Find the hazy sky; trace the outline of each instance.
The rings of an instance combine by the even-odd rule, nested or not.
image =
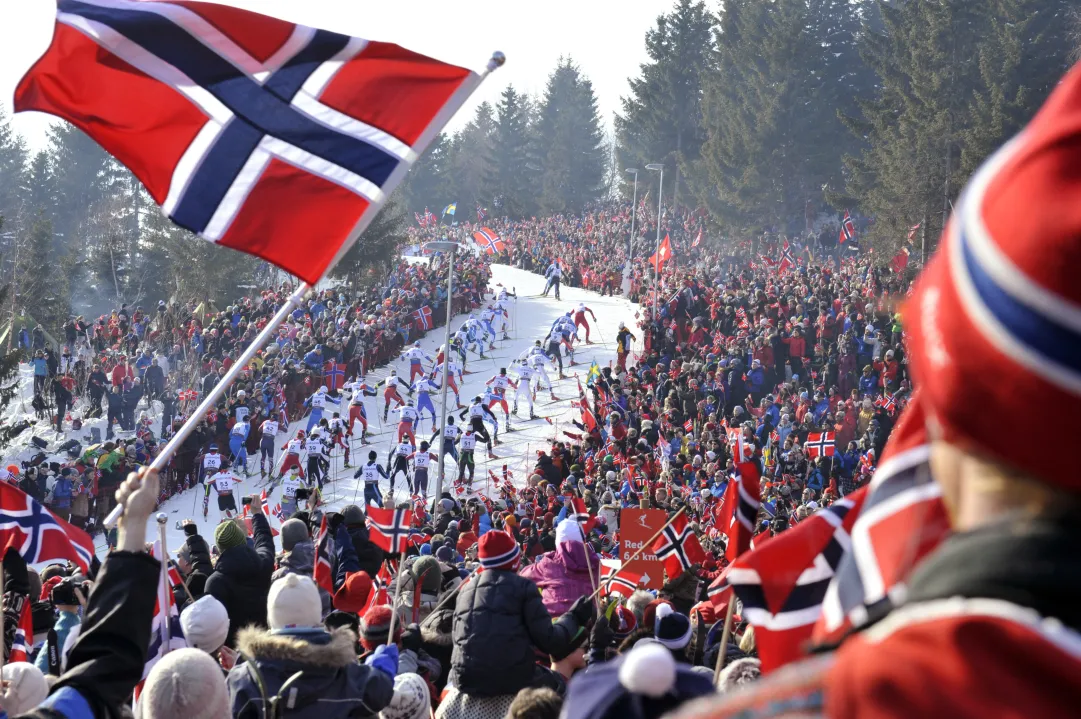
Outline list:
[[[451,2],[436,0],[218,0],[223,4],[235,5],[292,21],[375,40],[391,41],[440,59],[475,69],[481,69],[495,49],[507,55],[507,64],[492,75],[450,123],[451,130],[464,126],[480,101],[495,101],[508,83],[529,94],[542,93],[548,75],[561,55],[571,55],[593,83],[605,121],[609,124],[622,96],[628,93],[627,78],[638,74],[640,64],[645,61],[644,34],[673,4],[672,0],[545,0],[539,3],[523,0],[458,0]],[[0,105],[10,114],[13,91],[19,79],[50,43],[55,6],[50,0],[0,0],[0,25],[6,29],[0,48]],[[54,118],[38,113],[24,113],[13,117],[14,128],[36,149],[44,146],[46,129]]]

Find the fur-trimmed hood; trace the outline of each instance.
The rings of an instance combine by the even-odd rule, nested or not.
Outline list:
[[[251,656],[256,662],[272,661],[297,663],[313,667],[335,669],[357,663],[357,656],[355,648],[357,637],[349,627],[340,627],[327,634],[312,636],[327,639],[322,642],[296,635],[273,634],[254,627],[247,627],[239,631],[237,638],[237,649]]]

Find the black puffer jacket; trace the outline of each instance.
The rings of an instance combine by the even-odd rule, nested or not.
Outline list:
[[[361,570],[366,572],[373,579],[378,573],[385,557],[385,552],[379,547],[370,541],[368,528],[363,525],[348,525],[347,530],[352,542]]]
[[[265,627],[267,619],[267,600],[274,568],[274,548],[273,539],[265,515],[256,512],[252,520],[255,549],[245,545],[230,548],[221,554],[205,586],[206,593],[218,599],[226,608],[230,622],[227,644],[233,647],[236,634],[241,628],[251,625]]]
[[[543,603],[537,584],[508,570],[486,570],[472,578],[460,588],[455,606],[452,631],[453,647],[451,663],[450,683],[465,693],[477,696],[493,696],[515,694],[533,682],[536,659],[534,646],[547,654],[563,655],[568,651],[579,629],[579,623],[569,614],[565,614],[553,623]]]

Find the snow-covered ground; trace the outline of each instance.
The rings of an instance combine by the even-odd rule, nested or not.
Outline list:
[[[600,297],[596,292],[563,287],[560,301],[538,296],[545,286],[543,277],[504,265],[494,265],[490,287],[498,291],[501,286],[516,290],[519,297],[513,307],[511,340],[496,342],[496,349],[483,360],[470,353],[460,394],[463,405],[484,392],[485,383],[504,366],[512,377],[516,375],[510,363],[543,337],[557,317],[584,303],[597,314],[597,322],[590,320],[592,345],[583,343],[576,346],[574,368],[564,362],[566,378],[557,381],[558,369],[548,370],[558,401],[552,404],[546,391],[537,392],[536,420],[528,421],[528,406],[521,402],[518,416],[511,415],[512,433],[504,432],[502,409],[492,408],[500,420],[500,444],[494,448],[499,458],[488,460],[482,446],[477,446],[475,488],[493,497],[499,493],[487,484],[489,468],[499,477],[506,462],[516,485],[524,485],[528,471],[534,465],[537,451],[547,448],[554,437],[564,439],[563,430],[578,432],[571,423],[581,417],[570,401],[577,399],[576,373],[584,385],[591,360],[603,367],[615,361],[615,337],[621,320],[637,334],[634,317],[639,307],[621,297]],[[373,445],[362,447],[356,434],[352,448],[354,468],[344,469],[340,448],[333,453],[329,480],[323,491],[323,500],[330,509],[363,502],[362,482],[353,478],[356,465],[366,460],[368,450],[377,450],[379,463],[384,464],[395,438],[394,427],[382,424],[382,394],[365,400]],[[202,518],[200,489],[186,491],[166,501],[159,510],[169,514],[167,540],[172,551],[184,541],[178,522],[190,518],[197,522],[201,535],[210,538],[218,521],[217,505],[212,497],[207,519]],[[3,466],[29,457],[32,452],[28,444],[33,433],[47,440],[55,450],[58,438],[55,432],[35,429],[24,432],[15,444],[4,451]],[[19,421],[19,414],[31,411],[32,377],[24,377],[21,399],[9,406],[7,421]],[[257,457],[248,461],[256,474],[240,484],[239,496],[261,492]],[[391,368],[397,368],[399,375],[408,377],[408,361],[399,360],[369,374],[369,383],[387,377]],[[442,331],[436,331],[420,342],[424,350],[433,356],[444,339]],[[104,437],[104,419],[85,423],[83,431],[66,435],[78,437],[85,448],[90,426],[100,427]],[[291,425],[289,434],[279,434],[278,449],[308,423],[306,416]],[[395,501],[408,500],[408,489],[400,475],[395,484]],[[417,431],[418,440],[432,436],[431,422],[426,416]],[[457,477],[457,468],[448,454],[445,487]],[[280,489],[275,488],[268,499],[271,507],[280,502]],[[155,405],[153,429],[160,428],[160,405]],[[432,465],[429,496],[435,493],[436,468]],[[459,315],[451,324],[455,330],[466,318]],[[157,536],[156,523],[151,519],[150,536]],[[454,407],[453,394],[448,392],[448,403]],[[104,547],[104,539],[98,535],[99,550]],[[278,520],[272,517],[271,526],[278,527]],[[432,397],[438,409],[438,395]],[[381,491],[388,487],[383,481]]]

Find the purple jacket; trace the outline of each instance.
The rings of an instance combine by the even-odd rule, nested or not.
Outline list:
[[[551,617],[557,617],[568,611],[573,603],[580,597],[592,594],[595,588],[591,581],[585,553],[588,552],[594,579],[599,580],[600,563],[598,557],[591,547],[587,551],[584,544],[573,542],[561,542],[555,551],[542,554],[534,564],[525,567],[519,572],[521,576],[531,579],[541,590],[543,603]]]

